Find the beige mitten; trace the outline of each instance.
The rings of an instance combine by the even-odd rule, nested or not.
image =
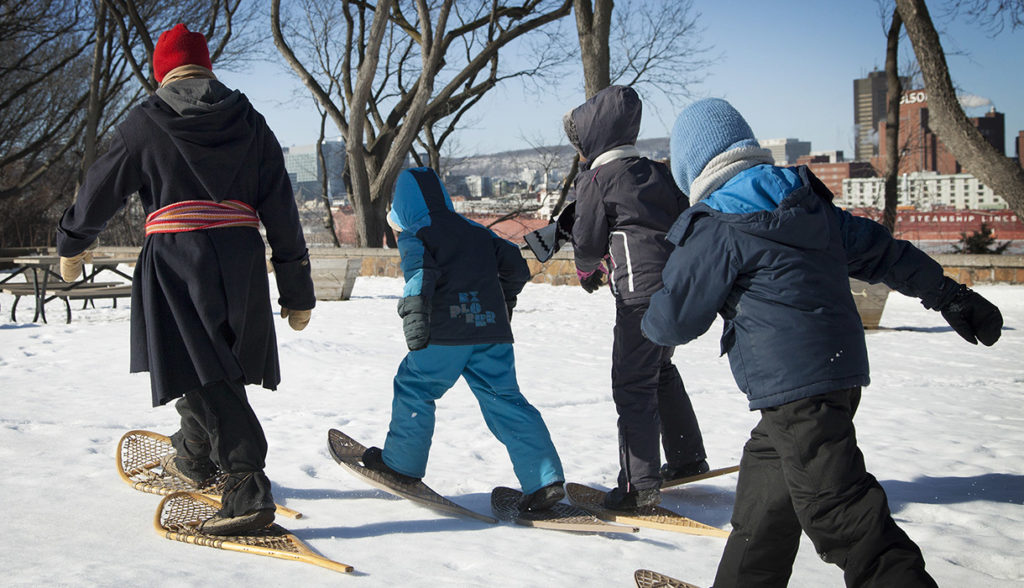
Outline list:
[[[304,329],[309,323],[311,316],[311,310],[292,310],[282,306],[280,316],[283,318],[288,318],[289,325],[293,330],[300,331]]]
[[[84,263],[88,251],[86,251],[71,257],[65,257],[61,256],[59,265],[60,269],[60,274],[65,282],[73,282],[81,277]]]

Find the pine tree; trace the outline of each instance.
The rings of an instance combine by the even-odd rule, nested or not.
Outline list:
[[[1002,254],[1013,241],[1007,241],[998,245],[995,244],[995,239],[992,235],[993,231],[984,221],[979,230],[969,235],[965,232],[961,233],[961,238],[958,245],[953,245],[954,253],[973,254]]]

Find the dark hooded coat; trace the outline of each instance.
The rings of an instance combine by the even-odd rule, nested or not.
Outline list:
[[[618,147],[635,145],[639,133],[642,105],[635,91],[625,86],[613,86],[599,93],[569,114],[570,139],[590,167],[576,176],[574,183],[576,214],[572,234],[575,262],[578,269],[585,272],[597,269],[603,257],[610,254],[612,264],[611,279],[616,296],[625,303],[644,303],[661,288],[661,271],[673,247],[665,238],[667,231],[689,204],[687,198],[677,187],[665,165],[639,156],[634,149],[626,150],[633,153],[593,167],[594,160]]]
[[[146,214],[182,200],[240,200],[256,209],[273,253],[281,305],[293,309],[311,309],[315,303],[307,251],[279,143],[258,112],[242,94],[212,80],[183,80],[169,85],[129,112],[114,132],[109,150],[89,169],[76,200],[60,220],[57,237],[58,254],[69,257],[85,250],[133,193],[138,193]],[[193,389],[222,380],[258,384],[274,390],[281,379],[269,295],[264,241],[257,229],[236,227],[147,236],[134,272],[131,323],[131,372],[150,371],[154,406],[163,404]]]
[[[834,206],[829,190],[804,167],[795,168],[796,188],[771,198],[779,203],[776,209],[738,214],[722,212],[701,201],[686,211],[667,234],[670,242],[677,245],[664,270],[664,288],[653,297],[642,323],[644,335],[660,345],[682,345],[708,331],[718,313],[725,319],[720,349],[729,355],[731,369],[752,410],[773,407],[816,395],[869,384],[869,365],[863,329],[849,286],[849,276],[873,283],[883,282],[905,295],[920,298],[926,308],[940,308],[956,290],[949,288],[940,265],[908,242],[894,239],[882,225],[868,219],[856,217]],[[719,191],[777,191],[779,184],[773,167],[764,165],[745,172]]]

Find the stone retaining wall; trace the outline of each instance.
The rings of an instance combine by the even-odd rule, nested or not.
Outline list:
[[[931,256],[944,267],[946,275],[968,285],[979,283],[1001,283],[1024,284],[1024,255],[964,255],[944,254]],[[326,249],[311,249],[311,255],[314,260],[318,257],[360,257],[362,262],[360,275],[401,277],[398,251],[393,249],[340,248]],[[559,251],[553,258],[544,264],[537,263],[528,252],[523,252],[530,266],[533,282],[557,285],[577,285],[576,276],[571,251]]]
[[[1024,284],[1024,255],[973,255],[940,254],[931,256],[944,267],[945,274],[965,284],[998,283]],[[310,250],[312,259],[323,258],[356,257],[361,259],[360,275],[401,277],[400,262],[398,251],[393,249],[317,247]],[[571,250],[562,250],[545,264],[540,264],[527,252],[523,252],[530,266],[533,282],[560,285],[577,285]],[[118,255],[137,254],[140,248],[126,247],[106,247],[101,245],[100,251]],[[12,253],[19,254],[30,252],[46,253],[47,248],[27,248]]]

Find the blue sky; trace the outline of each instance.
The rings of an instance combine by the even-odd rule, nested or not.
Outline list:
[[[724,97],[744,114],[759,139],[792,137],[811,142],[813,150],[840,149],[850,156],[853,151],[853,80],[884,66],[885,27],[872,0],[764,1],[696,1],[703,41],[715,58],[706,71],[704,81],[693,89],[695,95]],[[1013,155],[1013,138],[1024,125],[1024,30],[1005,29],[995,36],[978,24],[948,21],[940,16],[941,3],[929,3],[942,38],[954,83],[962,92],[986,98],[1006,117],[1006,154]],[[514,86],[499,87],[479,104],[471,122],[459,135],[457,154],[466,155],[530,147],[523,137],[561,144],[561,114],[584,100],[580,68],[571,69],[562,84],[539,94]],[[277,64],[261,64],[245,73],[218,72],[226,83],[242,90],[265,116],[283,145],[310,144],[317,138],[319,119],[310,99],[294,76]],[[667,136],[676,115],[687,99],[675,106],[657,95],[646,96],[642,139]],[[904,37],[901,62],[912,58],[909,40]],[[981,116],[988,108],[968,109],[968,116]],[[328,136],[338,133],[329,128]]]

